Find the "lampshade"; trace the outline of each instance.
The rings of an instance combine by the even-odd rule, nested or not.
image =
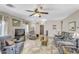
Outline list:
[[[79,33],[75,32],[73,36],[73,38],[79,38]]]

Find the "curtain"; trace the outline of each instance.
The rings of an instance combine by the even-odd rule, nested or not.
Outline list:
[[[0,15],[0,35],[2,36],[7,34],[7,25],[6,22],[7,24],[5,17],[5,16]]]
[[[2,33],[2,16],[0,14],[0,36]]]

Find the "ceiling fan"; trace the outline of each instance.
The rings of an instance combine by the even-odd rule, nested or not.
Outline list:
[[[48,14],[48,12],[41,11],[43,10],[43,7],[41,6],[39,7],[32,11],[33,10],[25,10],[28,12],[34,12],[30,15],[28,16],[36,16],[40,17],[44,14]]]

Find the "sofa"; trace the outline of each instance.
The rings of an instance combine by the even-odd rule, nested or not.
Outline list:
[[[71,33],[65,32],[64,31],[62,35],[56,35],[54,36],[54,40],[55,44],[59,51],[59,53],[64,53],[63,46],[65,49],[65,47],[70,49],[72,52],[69,53],[75,53],[76,53],[78,48],[78,44],[79,45],[77,41],[79,39],[73,38],[73,34]],[[75,51],[76,52],[74,52],[74,51]]]

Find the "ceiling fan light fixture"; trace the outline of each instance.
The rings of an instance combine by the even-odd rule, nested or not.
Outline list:
[[[35,13],[37,14],[33,15],[38,17],[39,15],[39,13]]]

